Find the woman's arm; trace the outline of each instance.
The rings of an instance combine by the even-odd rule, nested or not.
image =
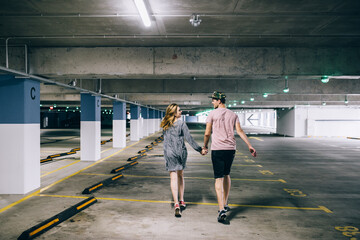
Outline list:
[[[193,149],[199,152],[201,152],[202,149],[196,142],[190,134],[189,130],[185,122],[183,122],[182,125],[182,130],[184,134],[184,136],[187,142],[191,145]]]

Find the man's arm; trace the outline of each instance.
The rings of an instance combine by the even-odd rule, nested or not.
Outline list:
[[[256,151],[252,146],[243,130],[242,129],[239,122],[237,122],[235,126],[236,128],[236,130],[238,134],[241,138],[247,145],[249,149],[249,150],[253,157],[256,157]]]
[[[211,136],[212,128],[212,123],[206,123],[206,128],[204,136],[204,147],[207,151],[208,147],[208,143]]]

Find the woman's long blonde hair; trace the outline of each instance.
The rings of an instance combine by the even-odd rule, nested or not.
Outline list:
[[[160,125],[161,129],[162,127],[164,131],[165,131],[173,125],[175,121],[176,117],[175,115],[176,115],[178,109],[178,105],[174,103],[172,104],[171,104],[167,107],[165,115]]]

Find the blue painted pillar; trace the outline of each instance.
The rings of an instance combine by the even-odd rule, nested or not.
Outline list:
[[[101,157],[101,96],[93,96],[88,93],[81,93],[81,123],[80,130],[81,152],[81,161],[98,161]]]
[[[155,119],[155,110],[153,109],[149,109],[149,124],[148,126],[149,134],[151,134],[155,132],[155,127],[154,129],[155,124],[154,121],[155,121],[154,117]]]
[[[159,111],[157,110],[155,110],[155,127],[154,125],[155,131],[159,131],[160,127],[159,116]]]
[[[39,82],[28,79],[18,79],[11,75],[0,75],[0,194],[25,194],[34,190],[40,187],[40,86]]]
[[[133,141],[139,141],[140,137],[139,130],[140,132],[140,125],[139,121],[140,113],[140,107],[137,105],[135,105],[131,104],[130,107],[131,120],[130,121],[130,140]]]
[[[149,125],[148,120],[149,122],[149,109],[145,107],[141,107],[141,113],[143,120],[142,129],[143,127],[142,132],[143,133],[142,136],[145,137],[149,135],[148,127]]]
[[[113,148],[122,148],[126,147],[126,102],[114,101],[113,104]]]

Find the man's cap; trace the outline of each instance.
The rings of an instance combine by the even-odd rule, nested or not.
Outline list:
[[[226,97],[226,95],[220,92],[216,91],[215,90],[211,96],[208,97],[210,98],[219,99],[222,100],[220,99],[225,99]]]

